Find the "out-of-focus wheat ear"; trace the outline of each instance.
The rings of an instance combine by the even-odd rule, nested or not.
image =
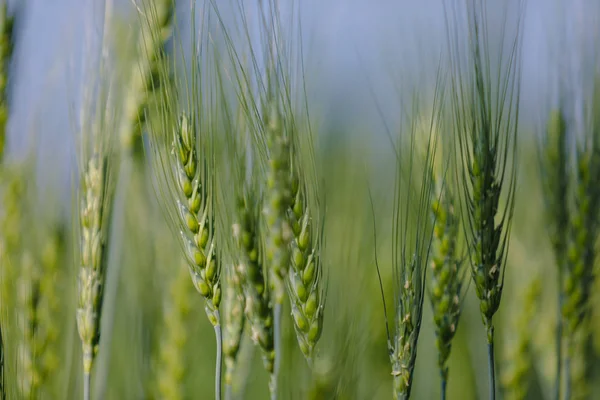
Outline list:
[[[570,222],[570,242],[566,257],[566,267],[564,277],[564,300],[562,310],[566,331],[567,354],[565,360],[566,385],[565,390],[568,396],[571,388],[570,359],[574,354],[573,339],[579,330],[581,324],[589,314],[590,304],[590,295],[595,277],[594,272],[598,252],[597,247],[597,238],[600,231],[600,124],[596,126],[589,126],[583,144],[577,149],[576,158],[577,163],[576,178],[572,193],[575,205]],[[600,96],[596,110],[600,110]]]
[[[0,224],[0,238],[3,253],[0,262],[0,313],[6,313],[14,307],[15,288],[13,283],[16,281],[18,274],[18,269],[15,268],[15,258],[21,252],[24,213],[22,200],[25,193],[25,185],[24,176],[19,165],[12,165],[9,167],[4,165],[0,173],[0,178],[2,181],[2,206]],[[5,328],[5,341],[8,341],[7,337],[9,336],[8,327]]]
[[[82,345],[84,381],[84,399],[89,399],[91,374],[94,361],[97,354],[100,337],[100,324],[104,286],[106,275],[107,251],[110,217],[112,205],[113,188],[110,183],[110,176],[109,156],[99,149],[95,150],[87,162],[82,173],[79,192],[80,236],[81,265],[78,278],[77,326]]]
[[[253,342],[261,348],[264,367],[273,378],[275,360],[274,337],[274,324],[273,301],[271,292],[268,288],[268,281],[264,264],[264,253],[260,233],[260,204],[251,189],[247,188],[243,197],[238,200],[238,214],[239,222],[234,225],[234,231],[233,235],[240,250],[240,258],[236,268],[242,281],[245,298],[245,307],[244,311],[250,328],[250,335]]]
[[[535,328],[540,304],[540,296],[542,288],[542,279],[536,278],[526,286],[524,291],[521,295],[521,300],[514,304],[520,304],[521,308],[515,319],[510,320],[512,326],[508,331],[510,336],[507,340],[505,347],[506,351],[504,359],[504,368],[501,375],[501,382],[504,392],[505,398],[515,400],[523,400],[528,398],[530,379],[532,375],[534,357],[532,345],[533,345],[531,332]]]
[[[18,347],[18,366],[20,381],[19,387],[21,395],[25,398],[37,398],[41,382],[41,378],[37,360],[38,355],[36,337],[38,325],[39,285],[39,279],[40,273],[39,266],[30,252],[24,252],[20,261],[20,272],[17,286],[17,313],[20,336]]]
[[[168,293],[163,312],[163,330],[158,358],[158,365],[156,373],[157,391],[160,398],[179,400],[184,398],[183,382],[186,372],[186,346],[188,338],[187,318],[191,310],[191,298],[194,292],[189,277],[188,265],[182,265],[177,268],[177,273],[170,283]]]
[[[563,330],[562,306],[564,297],[563,288],[563,281],[566,265],[566,256],[568,241],[569,221],[568,198],[569,180],[568,165],[567,126],[562,110],[555,110],[550,115],[542,137],[540,153],[542,154],[541,167],[542,186],[545,203],[545,214],[550,233],[550,239],[554,254],[557,271],[557,301],[556,350],[556,360],[557,366],[556,371],[554,399],[560,399],[562,373],[562,358],[563,348],[562,344]]]
[[[143,156],[143,139],[142,135],[147,115],[150,111],[149,104],[155,97],[160,96],[159,92],[167,76],[161,69],[165,66],[160,64],[165,62],[165,45],[172,36],[174,28],[175,6],[175,0],[139,0],[140,31],[138,35],[136,46],[137,62],[133,63],[127,96],[124,103],[125,123],[122,129],[121,138],[124,150],[133,154],[134,158],[138,160]]]
[[[268,163],[265,214],[267,224],[266,243],[266,256],[269,273],[268,277],[275,303],[274,310],[275,368],[271,381],[271,389],[272,397],[276,399],[277,387],[277,377],[282,354],[281,347],[281,323],[283,304],[286,296],[285,282],[290,264],[290,245],[293,238],[293,232],[288,219],[288,210],[292,202],[291,141],[287,127],[280,110],[280,106],[274,98],[267,102],[265,127],[268,152]]]
[[[8,13],[7,0],[0,1],[0,163],[2,163],[4,157],[6,138],[6,126],[9,115],[9,109],[7,92],[9,67],[13,49],[13,25],[14,19]]]
[[[41,245],[39,290],[38,325],[36,334],[38,346],[36,361],[39,365],[41,385],[46,382],[50,383],[60,367],[60,359],[57,347],[60,330],[60,326],[56,323],[59,319],[61,309],[60,286],[61,276],[60,272],[63,261],[65,233],[62,229],[54,228],[44,237],[45,244]]]
[[[447,185],[442,181],[434,176],[434,182],[436,189],[431,200],[431,210],[434,227],[434,237],[431,252],[431,274],[429,292],[433,313],[436,337],[436,345],[438,352],[438,366],[441,378],[441,398],[444,399],[448,380],[448,369],[447,364],[450,354],[452,342],[459,323],[464,295],[465,265],[457,249],[457,243],[460,226],[460,216],[456,214],[459,209],[454,196]]]
[[[265,211],[268,230],[267,235],[266,255],[270,274],[271,283],[274,293],[274,299],[277,305],[283,304],[285,297],[285,281],[288,271],[290,259],[290,244],[293,238],[293,233],[288,218],[288,210],[292,203],[291,144],[278,104],[273,99],[268,105],[265,124],[268,148],[269,153],[267,179],[267,197],[265,207]]]
[[[245,325],[245,316],[244,312],[245,306],[245,298],[243,290],[242,279],[240,272],[234,265],[229,265],[226,269],[226,284],[224,302],[224,339],[223,352],[225,360],[226,373],[225,371],[226,398],[232,398],[231,391],[237,362],[237,358],[240,348]]]

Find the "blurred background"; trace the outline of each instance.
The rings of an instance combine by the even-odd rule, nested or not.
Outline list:
[[[384,316],[374,260],[378,253],[386,295],[391,299],[392,281],[390,227],[394,158],[387,135],[400,129],[404,102],[420,90],[426,99],[432,92],[440,60],[448,44],[445,5],[454,1],[432,0],[307,0],[299,2],[309,103],[319,136],[318,157],[324,159],[320,173],[328,183],[325,263],[329,281],[324,330],[312,372],[298,350],[288,311],[284,313],[284,357],[280,387],[282,399],[390,399],[391,380]],[[3,229],[10,229],[20,247],[37,254],[34,258],[53,264],[50,281],[51,305],[48,312],[47,376],[40,398],[78,398],[81,390],[80,347],[74,316],[77,267],[73,235],[74,190],[77,173],[75,121],[82,105],[81,93],[86,65],[94,64],[105,16],[104,0],[8,0],[8,10],[15,18],[14,50],[10,70],[5,175],[17,176],[9,192],[3,181]],[[554,376],[554,328],[556,321],[556,269],[544,216],[536,142],[550,112],[561,104],[574,122],[571,135],[580,135],[586,129],[582,109],[597,66],[600,31],[600,2],[593,0],[527,0],[523,20],[519,146],[519,179],[504,294],[497,320],[499,388],[508,385],[515,364],[526,363],[528,390],[522,398],[535,399],[551,398]],[[94,377],[94,398],[121,399],[162,398],[211,398],[213,393],[214,337],[202,304],[178,258],[179,246],[154,198],[153,189],[126,178],[119,181],[112,234],[99,358]],[[449,399],[478,399],[487,396],[485,335],[475,294],[470,286],[450,359]],[[582,384],[572,398],[598,398],[600,388],[600,282],[594,282],[588,346],[580,355]],[[437,354],[430,305],[426,299],[413,392],[414,399],[438,398]],[[259,352],[246,337],[240,353],[246,365],[245,398],[267,398],[267,375],[262,369]],[[105,0],[120,32],[114,36],[126,48],[141,27],[134,0]],[[516,26],[515,1],[488,1],[492,27],[502,25],[505,9],[508,28]],[[525,331],[530,333],[531,349],[526,356],[513,350]],[[169,386],[168,378],[180,381],[179,394],[168,397],[158,388]],[[523,327],[522,315],[535,302],[532,325]],[[540,294],[532,300],[526,294],[535,280],[541,281]],[[17,366],[19,358],[6,351],[6,366]],[[376,213],[372,216],[368,192],[373,190]],[[187,0],[179,3],[177,14],[185,17]],[[19,193],[14,204],[5,199],[11,190]],[[378,243],[373,242],[373,218],[378,230]],[[34,158],[27,168],[10,167]],[[223,2],[224,15],[236,8]],[[21,265],[24,250],[19,252],[17,264]],[[125,164],[120,174],[129,177]],[[17,215],[21,222],[10,222]]]

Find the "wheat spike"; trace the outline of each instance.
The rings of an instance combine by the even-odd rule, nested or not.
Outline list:
[[[288,283],[288,291],[292,306],[292,315],[299,345],[302,352],[309,362],[312,360],[314,348],[322,333],[325,297],[323,284],[321,252],[322,244],[322,232],[315,232],[309,202],[306,198],[308,191],[296,179],[292,186],[293,202],[288,212],[293,233],[291,265]]]

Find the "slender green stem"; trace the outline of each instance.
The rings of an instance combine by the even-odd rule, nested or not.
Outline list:
[[[493,333],[491,339],[488,343],[488,355],[489,377],[489,400],[495,400],[495,367],[494,352]]]
[[[86,400],[90,400],[91,384],[91,374],[89,373],[84,373],[83,382],[84,387],[83,388],[83,399]]]
[[[562,282],[562,275],[563,274],[559,273],[559,287],[558,306],[557,315],[556,338],[556,365],[555,388],[555,400],[560,400],[562,371],[562,329],[563,325],[562,310],[563,297],[562,292],[560,285],[560,282]]]
[[[446,394],[447,380],[443,377],[442,376],[441,383],[441,400],[446,400]]]
[[[216,339],[217,347],[216,372],[215,370],[215,400],[221,400],[221,388],[222,354],[222,332],[220,324],[219,312],[217,310],[216,313],[217,323],[214,327]]]
[[[274,309],[274,340],[275,356],[274,367],[273,372],[271,376],[270,388],[271,394],[271,400],[277,400],[277,390],[278,376],[282,354],[281,353],[281,327],[282,305],[281,303],[276,303]]]
[[[566,338],[567,347],[567,351],[566,355],[564,359],[565,388],[564,393],[564,400],[570,400],[571,394],[571,383],[572,379],[571,374],[571,361],[573,341],[571,337]]]

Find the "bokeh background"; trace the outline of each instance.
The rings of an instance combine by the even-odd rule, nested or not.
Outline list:
[[[325,161],[320,172],[327,183],[328,208],[326,262],[329,284],[324,330],[314,371],[309,371],[296,347],[288,312],[284,331],[285,353],[281,379],[282,399],[382,399],[391,397],[391,379],[383,313],[373,254],[379,255],[385,290],[390,298],[392,277],[389,235],[394,159],[385,130],[398,131],[403,110],[401,103],[421,89],[427,98],[448,39],[443,1],[343,0],[309,0],[300,2],[307,85],[311,108],[321,139],[317,152]],[[73,117],[81,105],[79,95],[84,79],[83,66],[93,60],[104,17],[105,1],[87,0],[9,0],[9,9],[18,14],[15,50],[11,70],[7,157],[8,163],[34,156],[34,166],[21,173],[26,191],[20,212],[28,218],[27,231],[18,233],[24,244],[38,251],[47,235],[59,235],[61,239],[55,276],[57,313],[51,318],[56,328],[51,377],[45,391],[47,398],[78,398],[80,393],[79,346],[74,317],[77,261],[74,256],[71,212],[76,162]],[[524,329],[530,333],[533,345],[529,399],[550,398],[554,373],[554,325],[556,321],[556,272],[543,215],[536,140],[551,110],[567,97],[566,111],[576,121],[573,136],[583,129],[581,110],[600,44],[600,3],[592,0],[528,0],[523,22],[519,181],[505,292],[497,320],[497,355],[499,374],[508,373],[515,358],[510,349]],[[179,261],[177,244],[147,186],[131,191],[136,182],[123,179],[118,188],[100,354],[94,380],[95,398],[120,399],[154,398],[162,369],[174,362],[182,367],[184,398],[211,398],[213,391],[214,339],[201,302]],[[485,337],[475,295],[470,287],[450,360],[449,399],[484,399],[487,388]],[[415,399],[437,398],[439,389],[431,311],[426,303],[413,394]],[[261,367],[259,355],[246,340],[241,353],[248,364],[246,398],[267,398],[267,377]],[[600,321],[593,317],[589,350],[581,353],[590,368],[583,398],[595,398],[599,392]],[[133,0],[108,0],[121,27],[123,44],[140,28]],[[535,299],[535,322],[525,328],[520,318],[527,306],[526,292],[534,279],[541,279],[541,294]],[[507,1],[490,2],[489,16],[500,25]],[[594,317],[600,314],[600,290],[594,290]],[[372,215],[367,191],[373,190],[377,213]],[[378,243],[373,242],[373,218],[378,228]],[[18,362],[7,353],[8,365]],[[178,15],[185,15],[185,6],[178,9]]]

